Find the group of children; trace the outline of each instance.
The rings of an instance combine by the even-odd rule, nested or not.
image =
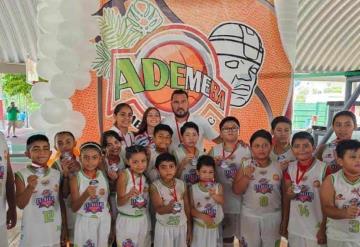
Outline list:
[[[291,139],[291,121],[284,116],[276,117],[271,123],[271,133],[262,129],[252,134],[248,145],[239,140],[240,124],[236,117],[226,116],[219,124],[221,143],[214,146],[207,152],[196,147],[200,129],[194,122],[187,122],[179,130],[181,143],[174,151],[170,148],[173,131],[169,126],[160,123],[160,114],[156,108],[149,109],[144,116],[144,122],[140,135],[135,135],[128,131],[131,108],[125,104],[118,109],[116,114],[124,114],[117,121],[117,128],[103,133],[100,143],[86,142],[81,145],[79,158],[73,153],[77,143],[70,132],[58,132],[55,137],[55,147],[60,156],[52,166],[48,166],[51,150],[47,136],[35,135],[28,138],[26,145],[26,154],[33,163],[15,173],[16,204],[23,212],[20,246],[64,246],[67,240],[77,247],[108,246],[114,243],[124,247],[164,246],[169,247],[204,247],[233,246],[235,236],[243,247],[264,247],[279,246],[281,236],[287,237],[290,247],[328,246],[354,247],[360,245],[360,141],[350,139],[357,125],[355,115],[347,110],[334,115],[333,123],[336,139],[329,144],[315,148],[313,136],[306,132],[295,133]]]

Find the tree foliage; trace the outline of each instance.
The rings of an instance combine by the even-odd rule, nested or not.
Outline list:
[[[10,96],[21,95],[26,96],[30,96],[30,91],[32,86],[26,82],[26,75],[24,74],[6,74],[1,78],[3,82],[3,90]]]

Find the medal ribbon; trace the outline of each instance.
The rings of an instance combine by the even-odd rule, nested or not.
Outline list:
[[[299,176],[299,161],[297,165],[296,178],[295,183],[296,181],[296,185],[300,185],[299,184],[302,180],[307,171],[311,168],[314,161],[315,160],[311,160],[311,161],[310,165],[308,165],[305,171]]]
[[[131,171],[132,181],[135,188],[136,188],[136,184],[135,177],[134,173]],[[142,191],[142,174],[140,177],[139,187],[138,185],[139,189],[140,194]]]
[[[176,185],[176,181],[174,181],[174,188],[172,192],[170,188],[169,189],[172,196],[176,203],[178,200],[177,200]]]
[[[226,160],[232,156],[238,147],[239,141],[238,141],[235,146],[234,148],[229,155],[225,157],[225,151],[224,145],[223,143],[223,148],[222,152],[223,150],[222,154],[223,160]]]

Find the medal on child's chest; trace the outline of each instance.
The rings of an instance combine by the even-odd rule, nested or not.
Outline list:
[[[231,160],[233,159],[233,155],[236,150],[237,150],[239,142],[237,142],[235,146],[232,151],[231,151],[229,155],[226,156],[225,152],[225,148],[223,143],[222,158],[222,159],[220,164],[221,168],[226,169],[228,168],[228,164],[227,164],[226,160]]]
[[[178,203],[178,199],[176,189],[176,180],[174,183],[174,187],[172,191],[169,187],[169,189],[170,193],[173,198],[173,199],[175,202],[173,205],[173,209],[174,213],[178,213],[181,212],[182,208],[182,205],[179,201]]]
[[[140,175],[140,179],[138,180],[140,180],[138,186],[138,190],[140,194],[138,195],[134,198],[135,202],[139,205],[142,205],[145,201],[145,200],[142,194],[143,181],[142,180],[142,175]],[[131,174],[133,185],[136,189],[136,182],[134,173],[131,170]]]

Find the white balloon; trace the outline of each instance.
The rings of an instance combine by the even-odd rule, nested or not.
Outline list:
[[[79,71],[80,72],[74,75],[73,74],[74,78],[76,89],[81,90],[83,90],[89,86],[91,82],[91,76],[89,71],[83,71],[85,72]]]
[[[53,60],[47,57],[40,60],[37,65],[37,71],[39,76],[45,79],[49,80],[56,74],[60,72],[59,68],[56,66]]]
[[[70,112],[69,113],[67,119],[63,120],[65,121],[63,122],[70,123],[75,126],[79,128],[79,129],[83,129],[85,127],[86,121],[85,117],[84,116],[81,112],[76,111],[72,111]]]
[[[42,34],[38,36],[38,49],[41,54],[41,56],[53,58],[55,58],[57,51],[63,47],[61,43],[57,41],[56,36],[56,32],[55,34],[51,33],[47,33],[49,34]]]
[[[56,125],[51,124],[44,120],[41,114],[41,113],[40,109],[37,110],[33,112],[32,112],[29,118],[29,123],[30,125],[33,129],[41,131],[45,131],[50,128],[54,127]]]
[[[55,98],[56,99],[46,100],[44,104],[42,104],[40,109],[42,117],[48,122],[52,124],[60,123],[66,119],[69,112],[69,111],[66,104],[63,100]]]
[[[50,90],[49,83],[41,82],[35,83],[32,87],[30,92],[33,100],[36,102],[41,103],[41,104],[45,102],[46,99],[56,98],[55,97],[51,92]]]
[[[60,24],[58,28],[57,38],[60,43],[61,43],[65,46],[71,48],[73,48],[87,40],[83,32],[81,22],[77,22],[65,21],[61,23]]]
[[[59,69],[65,72],[73,72],[78,70],[80,65],[80,59],[78,55],[74,50],[68,49],[61,49],[57,51],[55,63],[59,68]]]
[[[55,8],[50,8],[44,7],[46,8],[41,8],[38,13],[37,18],[38,24],[42,31],[47,32],[51,32],[55,27],[61,23],[63,19],[59,11]]]
[[[74,94],[76,87],[75,88],[74,78],[66,74],[62,73],[54,76],[50,81],[50,91],[57,97],[63,99],[67,99]]]
[[[64,103],[66,104],[68,110],[71,111],[72,111],[73,107],[72,103],[70,99],[64,99]]]

